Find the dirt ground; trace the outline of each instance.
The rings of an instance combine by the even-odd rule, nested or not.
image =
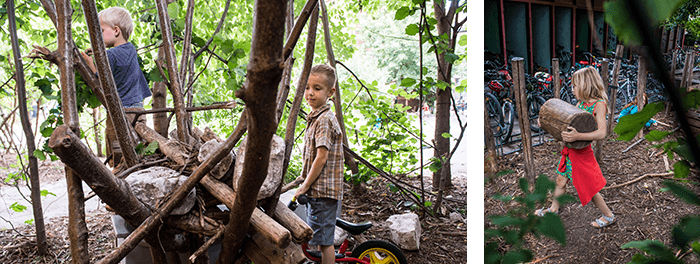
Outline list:
[[[454,186],[444,194],[447,198],[444,204],[446,214],[457,211],[464,220],[460,222],[451,222],[448,217],[421,217],[422,233],[419,252],[404,251],[409,263],[423,264],[434,263],[466,263],[467,256],[466,189],[467,182],[466,175],[455,175],[453,181]],[[372,221],[375,225],[359,239],[375,239],[390,240],[390,234],[385,221],[391,215],[409,212],[408,198],[389,191],[388,182],[380,177],[367,184],[365,194],[355,194],[347,183],[343,205],[343,218],[353,222]],[[23,225],[16,226],[16,229],[8,229],[0,231],[0,263],[6,264],[15,263],[69,263],[71,259],[67,229],[68,216],[49,218],[46,223],[49,252],[48,257],[37,257],[33,226]],[[88,213],[86,217],[89,233],[89,249],[91,260],[95,262],[111,252],[115,247],[115,237],[111,221],[112,213],[103,211],[95,213]],[[41,174],[42,183],[59,181],[63,180],[63,170],[60,161],[40,163],[41,168],[52,168]],[[0,166],[6,166],[14,161],[13,155],[4,155],[0,161]],[[417,177],[405,177],[401,179],[415,186],[420,186]],[[426,192],[431,193],[430,176],[426,176]],[[6,171],[0,176],[2,180],[7,177]],[[464,168],[457,168],[456,172],[461,173]],[[429,199],[434,199],[432,194],[428,194]]]
[[[631,260],[632,256],[640,251],[636,249],[620,249],[622,245],[630,241],[657,240],[671,246],[671,228],[681,217],[691,214],[696,215],[700,214],[700,209],[683,202],[669,192],[663,192],[662,177],[651,177],[625,186],[600,191],[608,205],[616,216],[616,222],[609,227],[598,229],[591,226],[590,222],[601,216],[600,211],[591,203],[582,208],[572,184],[567,184],[566,192],[576,197],[576,202],[564,205],[559,211],[566,230],[567,246],[562,246],[553,240],[543,237],[537,238],[529,234],[526,238],[526,247],[533,251],[535,259],[542,263],[625,263]],[[662,155],[657,155],[660,151],[654,148],[645,140],[625,153],[621,152],[634,142],[607,140],[604,147],[601,169],[609,187],[625,183],[646,174],[659,174],[668,172]],[[490,198],[498,193],[505,195],[521,195],[517,182],[524,174],[523,158],[521,152],[500,157],[499,162],[499,170],[510,169],[516,172],[495,179],[485,184],[485,226],[489,227],[488,215],[503,214],[514,205]],[[560,159],[557,143],[551,141],[533,149],[533,156],[536,174],[545,174],[552,180],[556,179],[555,169]],[[690,254],[683,259],[687,263],[699,263],[696,254]],[[700,186],[695,184],[683,184],[696,193],[700,193]],[[672,117],[660,117],[661,113],[656,118],[667,124],[673,124]],[[697,173],[691,173],[691,178],[697,183],[700,179]],[[660,126],[653,128],[659,130],[672,130],[668,127]],[[674,161],[668,162],[672,169]]]

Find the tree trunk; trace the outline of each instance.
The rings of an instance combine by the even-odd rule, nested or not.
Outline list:
[[[249,115],[249,129],[243,171],[238,185],[239,189],[231,211],[229,223],[224,234],[222,249],[220,257],[216,263],[232,263],[242,245],[247,231],[251,216],[256,206],[258,192],[267,175],[272,136],[276,132],[277,124],[274,120],[276,116],[276,102],[277,88],[281,79],[283,60],[282,51],[284,36],[284,19],[279,19],[285,16],[286,0],[275,1],[255,1],[252,41],[245,88],[236,92],[236,96],[242,99],[246,104],[245,114]]]
[[[159,109],[166,108],[167,96],[167,87],[164,81],[154,82],[152,97],[152,109]],[[168,130],[169,124],[167,115],[166,111],[161,113],[155,113],[153,116],[154,130],[158,132],[162,136],[168,138]],[[162,46],[158,48],[158,55],[157,60],[163,59],[165,51]]]
[[[170,26],[170,18],[167,11],[167,5],[165,0],[156,0],[156,7],[158,11],[164,48],[165,52],[165,56],[168,73],[170,77],[170,91],[173,97],[177,127],[178,139],[179,140],[185,143],[189,143],[189,129],[187,126],[187,114],[185,110],[184,100],[182,94],[182,81],[177,70],[175,50],[172,32]]]
[[[47,244],[41,200],[41,193],[38,168],[38,162],[36,156],[34,156],[35,144],[34,134],[32,133],[31,124],[28,116],[24,73],[19,43],[16,29],[14,0],[8,0],[6,3],[8,12],[9,28],[15,67],[16,93],[18,97],[21,122],[27,142],[28,156],[30,173],[31,191],[31,196],[33,211],[36,227],[36,239],[38,250],[38,255],[44,256],[47,252]]]
[[[98,121],[100,117],[100,112],[99,108],[93,108],[93,114],[92,112],[93,122],[93,129],[95,137],[96,149],[96,153],[98,157],[104,157],[104,155],[102,151],[102,146],[101,141],[99,136]]]
[[[450,113],[451,91],[451,64],[448,64],[445,58],[445,52],[438,54],[438,69],[437,74],[438,80],[449,84],[444,90],[438,88],[435,108],[436,114],[435,134],[436,148],[434,155],[436,157],[445,157],[450,151],[450,139],[442,136],[445,133],[450,133]],[[450,9],[451,13],[446,13],[444,0],[434,1],[434,9],[435,17],[437,21],[438,37],[445,34],[450,35],[450,28],[454,13],[453,9],[456,9],[457,1],[453,1]],[[436,190],[440,188],[440,181],[441,175],[445,175],[447,179],[444,179],[445,184],[444,188],[452,186],[451,177],[451,169],[449,160],[442,162],[442,168],[433,174],[433,188]],[[444,174],[442,170],[446,170]],[[454,36],[450,36],[452,39]]]

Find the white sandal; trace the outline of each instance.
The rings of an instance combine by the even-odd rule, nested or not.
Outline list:
[[[615,216],[613,213],[612,217],[608,217],[604,215],[602,215],[602,218],[606,220],[608,222],[604,222],[600,220],[600,218],[595,219],[595,221],[594,221],[598,226],[593,225],[593,222],[591,222],[591,225],[597,228],[603,228],[612,224],[615,223]]]

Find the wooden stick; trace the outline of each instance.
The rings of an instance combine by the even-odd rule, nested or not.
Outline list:
[[[192,254],[189,258],[190,263],[194,263],[197,257],[201,255],[203,253],[217,241],[223,235],[225,228],[221,227],[214,236],[213,236],[204,244]]]
[[[607,187],[604,187],[602,190],[612,189],[626,186],[633,183],[640,181],[645,178],[658,177],[666,177],[670,176],[674,174],[673,172],[667,172],[669,173],[651,174],[646,174],[639,177],[633,180],[626,182],[625,183]]]
[[[619,77],[622,55],[624,51],[624,45],[618,45],[615,52],[615,57],[613,69],[613,73],[611,85],[611,90],[609,104],[607,129],[606,130],[607,135],[611,135],[613,131],[614,120],[616,99],[617,95],[617,91],[619,82]]]
[[[233,101],[227,101],[225,102],[217,103],[207,106],[189,107],[184,110],[187,112],[202,111],[206,110],[225,109],[232,109],[237,106],[237,102]],[[139,115],[146,114],[150,114],[168,112],[172,112],[177,111],[173,108],[159,108],[161,109],[141,110],[128,110],[124,113],[131,114],[135,114]]]
[[[513,76],[516,106],[516,110],[519,114],[518,117],[520,126],[523,145],[523,149],[526,177],[531,183],[535,183],[535,172],[533,167],[532,144],[532,140],[528,107],[526,97],[526,91],[524,63],[524,59],[517,57],[511,60],[511,64],[513,69]]]
[[[281,193],[284,193],[290,190],[291,189],[298,187],[304,180],[304,178],[300,177],[298,177],[293,181],[283,186],[281,190]]]
[[[629,146],[629,147],[622,151],[622,153],[625,153],[630,150],[630,149],[644,140],[644,138],[639,138],[639,139]]]
[[[319,0],[308,0],[302,10],[294,25],[292,32],[286,41],[283,51],[283,60],[286,61],[289,56],[291,56],[293,50],[295,46],[303,29],[318,1]]]

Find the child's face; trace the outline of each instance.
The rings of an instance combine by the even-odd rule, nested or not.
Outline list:
[[[328,87],[328,83],[326,77],[320,74],[310,74],[307,85],[305,89],[304,96],[307,102],[312,109],[313,110],[317,110],[325,105],[328,98],[331,97],[335,90],[334,88]]]
[[[121,34],[120,30],[117,26],[111,27],[103,23],[100,23],[103,39],[105,46],[109,48],[114,46],[117,41],[117,37]]]

